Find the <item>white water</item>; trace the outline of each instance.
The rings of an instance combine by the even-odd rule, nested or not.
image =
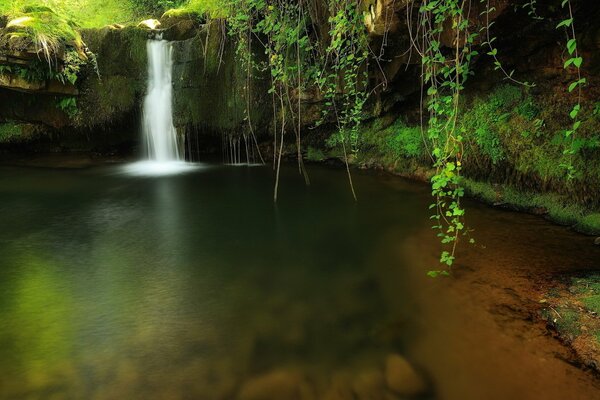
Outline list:
[[[177,132],[173,125],[172,108],[172,47],[170,43],[164,40],[148,40],[147,44],[148,64],[148,91],[144,100],[142,128],[143,137],[147,158],[153,161],[161,162],[180,161],[180,154],[177,144]]]
[[[183,150],[179,148],[176,129],[173,124],[172,105],[172,55],[173,51],[171,43],[159,38],[159,40],[147,40],[148,68],[148,90],[143,105],[142,134],[143,147],[145,152],[145,160],[126,166],[126,172],[136,175],[166,175],[180,173],[195,168],[194,164],[186,163],[183,159]]]

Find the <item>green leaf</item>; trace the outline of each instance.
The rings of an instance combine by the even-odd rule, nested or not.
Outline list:
[[[576,81],[572,83],[569,86],[568,91],[571,92],[579,85],[579,81]]]
[[[573,19],[571,18],[564,20],[559,23],[556,27],[556,29],[558,29],[562,27],[569,27],[573,23]]]
[[[577,47],[577,44],[576,39],[569,39],[567,43],[567,47],[569,54],[573,54]]]
[[[575,119],[577,116],[579,112],[581,107],[580,104],[576,104],[578,105],[575,105],[569,115],[571,119]]]

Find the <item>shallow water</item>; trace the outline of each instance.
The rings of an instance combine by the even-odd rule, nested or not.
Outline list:
[[[74,170],[13,167],[0,167],[0,399],[235,399],[256,377],[276,375],[303,387],[299,398],[397,399],[381,384],[386,356],[398,353],[409,359],[426,378],[429,390],[424,399],[600,399],[598,379],[564,361],[569,352],[546,334],[544,329],[514,307],[537,299],[521,299],[509,285],[531,288],[530,278],[546,268],[548,272],[596,267],[600,254],[585,238],[532,216],[494,210],[474,203],[468,205],[469,222],[479,243],[463,250],[455,278],[432,280],[424,275],[434,264],[440,248],[428,225],[428,187],[388,176],[356,171],[354,178],[360,202],[353,202],[343,170],[310,167],[311,187],[306,187],[294,167],[284,169],[278,205],[272,203],[272,171],[267,167],[255,168],[208,165],[183,175],[149,177],[124,175],[121,165]]]

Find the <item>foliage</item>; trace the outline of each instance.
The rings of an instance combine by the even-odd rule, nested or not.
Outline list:
[[[76,49],[82,58],[87,58],[83,49],[83,42],[74,22],[65,16],[55,12],[51,8],[39,6],[27,6],[13,13],[6,26],[8,40],[9,42],[20,39],[29,39],[35,46],[37,50],[43,54],[44,58],[50,69],[52,68],[55,57],[61,50],[64,46],[68,45]]]
[[[274,199],[277,198],[278,181],[285,131],[294,131],[299,169],[308,184],[308,177],[303,167],[301,147],[301,92],[312,85],[319,89],[325,99],[325,108],[320,123],[328,122],[332,116],[338,128],[334,143],[341,144],[347,162],[347,148],[355,153],[358,151],[358,127],[362,119],[362,110],[368,95],[366,91],[366,59],[368,55],[366,35],[360,4],[350,0],[334,0],[327,2],[329,31],[325,38],[314,34],[314,27],[320,23],[309,11],[311,3],[307,1],[279,0],[233,0],[227,21],[229,35],[236,37],[238,58],[248,70],[248,78],[253,71],[268,72],[271,82],[269,93],[272,97],[274,119],[273,124],[274,150],[273,157],[276,161],[276,176]],[[265,59],[260,61],[253,58],[252,43],[257,37],[265,52]],[[350,171],[347,167],[351,189],[355,198]],[[249,83],[245,90],[248,98]],[[248,117],[249,129],[253,128]]]
[[[494,44],[496,37],[491,37],[490,30],[494,22],[490,22],[490,14],[496,12],[496,8],[490,5],[490,0],[480,0],[481,4],[485,2],[486,8],[480,15],[485,16],[485,26],[481,28],[481,31],[485,33],[485,39],[482,45],[488,48],[487,55],[493,58],[494,70],[501,71],[507,80],[517,84],[532,87],[536,85],[527,82],[521,82],[513,77],[515,70],[507,71],[498,58],[498,49]],[[536,13],[535,0],[534,0],[522,6],[523,8],[530,7],[529,15],[536,17]]]
[[[64,112],[71,118],[75,118],[78,114],[79,111],[77,105],[77,101],[75,97],[65,97],[57,99],[56,107]]]
[[[353,153],[358,153],[358,129],[363,118],[362,111],[367,98],[366,88],[367,78],[367,69],[365,63],[369,55],[366,32],[362,22],[362,15],[359,8],[354,3],[343,0],[338,0],[329,2],[330,12],[329,22],[330,26],[329,34],[331,40],[325,52],[325,60],[331,60],[331,68],[328,72],[324,67],[321,73],[316,75],[316,82],[319,88],[324,92],[325,102],[324,114],[321,121],[326,120],[328,113],[333,113],[336,117],[338,127],[339,141],[345,149],[345,144],[349,143]]]
[[[423,34],[422,63],[424,71],[423,85],[427,85],[428,136],[432,143],[431,155],[434,162],[435,173],[431,179],[432,191],[435,202],[429,208],[435,211],[431,217],[434,222],[433,226],[444,247],[440,257],[441,270],[430,271],[429,276],[447,275],[454,262],[459,237],[465,234],[464,211],[460,202],[465,190],[460,186],[463,150],[463,132],[458,126],[460,96],[464,88],[464,84],[470,74],[470,62],[477,53],[472,47],[476,34],[469,31],[468,5],[458,0],[442,0],[423,3],[419,9]],[[447,21],[451,23],[454,41],[463,45],[456,45],[449,54],[443,50],[440,38],[447,25]]]
[[[572,121],[571,127],[563,132],[566,139],[570,139],[571,145],[564,150],[564,154],[567,156],[567,160],[561,166],[565,168],[569,179],[575,178],[575,169],[573,165],[573,156],[578,152],[575,146],[576,140],[576,134],[582,122],[579,116],[582,105],[582,87],[586,82],[586,78],[582,78],[581,67],[583,63],[583,59],[578,51],[578,47],[574,25],[574,20],[572,8],[570,0],[562,0],[561,6],[568,9],[569,17],[563,20],[557,25],[556,29],[564,28],[567,38],[567,51],[570,57],[564,62],[564,69],[570,68],[575,70],[576,74],[576,80],[571,83],[568,88],[569,93],[577,89],[577,99],[575,104],[569,114]]]

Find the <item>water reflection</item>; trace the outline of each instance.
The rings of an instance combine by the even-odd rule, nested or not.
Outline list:
[[[277,207],[271,203],[272,183],[269,169],[213,167],[198,174],[186,174],[163,178],[134,179],[114,174],[114,169],[50,173],[44,170],[0,171],[0,218],[15,228],[0,230],[0,357],[0,399],[56,398],[91,399],[259,399],[397,399],[402,397],[388,387],[386,362],[392,354],[408,354],[417,359],[426,352],[410,354],[427,328],[416,322],[424,312],[433,308],[422,292],[432,298],[441,295],[422,283],[423,269],[415,275],[404,248],[409,244],[423,258],[437,255],[437,248],[420,238],[423,231],[429,234],[426,188],[359,175],[356,180],[363,202],[352,201],[342,172],[318,169],[312,174],[313,187],[306,188],[293,169],[284,171],[285,183]],[[416,367],[429,385],[422,399],[439,393],[428,373],[433,364],[422,363]],[[452,361],[452,346],[447,354],[440,350],[434,363]],[[429,333],[435,343],[451,340],[436,331]],[[450,366],[438,381],[455,373]],[[449,321],[456,320],[455,309],[447,315]],[[56,178],[60,191],[47,183]],[[436,315],[444,328],[446,315]],[[488,343],[478,344],[490,353]],[[494,382],[504,384],[500,376]]]

